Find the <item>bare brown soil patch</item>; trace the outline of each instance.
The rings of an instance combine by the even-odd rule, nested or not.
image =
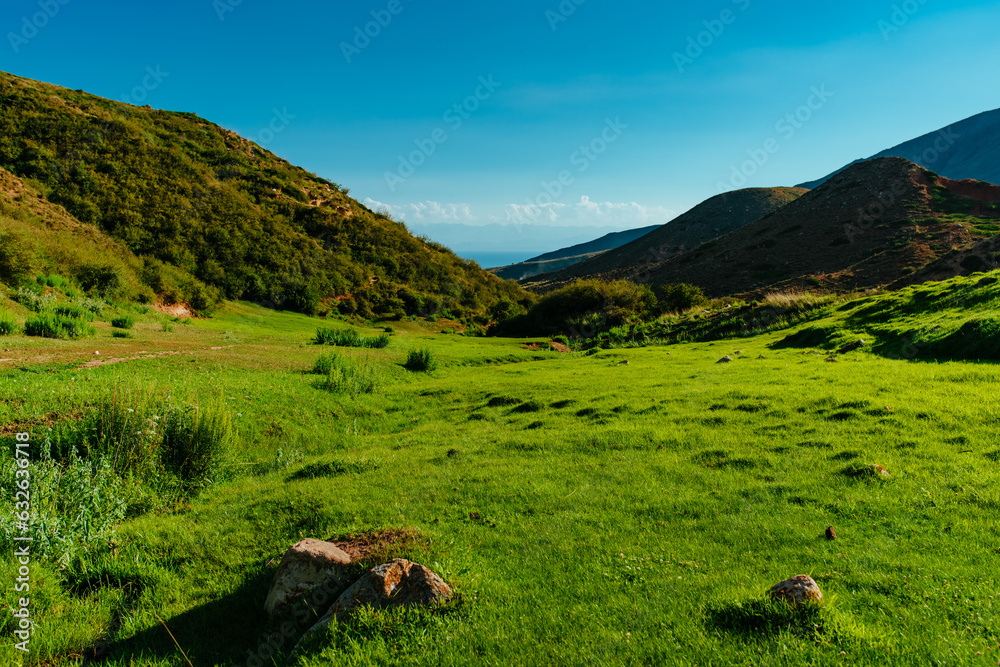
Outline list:
[[[177,303],[173,304],[154,304],[154,309],[161,313],[174,317],[181,318],[190,318],[194,316],[194,314],[186,304]]]
[[[335,545],[350,556],[353,564],[368,565],[374,566],[391,560],[407,549],[414,546],[421,547],[425,545],[425,539],[412,529],[394,529],[350,536],[339,539],[333,539],[325,540]]]
[[[76,412],[65,415],[61,415],[53,412],[40,419],[6,424],[0,428],[0,436],[11,436],[17,433],[29,432],[34,429],[41,428],[50,428],[60,421],[81,421],[83,417],[83,412]]]

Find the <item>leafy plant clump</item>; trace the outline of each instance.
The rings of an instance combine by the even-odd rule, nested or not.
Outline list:
[[[160,448],[161,459],[166,469],[189,484],[202,485],[213,477],[233,444],[235,435],[231,416],[217,405],[209,404],[205,406],[171,407],[165,412],[160,425],[162,436]]]
[[[113,328],[129,330],[132,329],[135,323],[135,319],[131,316],[123,316],[111,319],[111,324]]]
[[[31,512],[27,524],[28,532],[37,537],[32,545],[32,553],[66,567],[79,556],[104,550],[127,511],[122,478],[115,474],[110,462],[102,457],[92,461],[82,457],[72,448],[64,461],[53,460],[47,447],[42,447],[42,459],[31,466]],[[8,460],[0,469],[3,490],[0,494],[0,504],[13,507],[16,475],[20,468],[14,460]],[[14,538],[24,532],[16,524],[14,512],[3,511],[0,520],[0,542],[6,548],[15,545]]]
[[[430,349],[424,348],[416,349],[410,351],[404,366],[407,370],[415,372],[430,372],[436,370],[438,364],[434,354]]]
[[[314,345],[328,345],[342,347],[358,348],[381,349],[388,347],[391,338],[386,334],[370,337],[362,336],[358,331],[351,329],[318,328],[313,340]]]
[[[95,316],[94,312],[80,305],[63,303],[58,305],[53,308],[53,312],[57,315],[90,322],[94,320]]]
[[[336,394],[347,394],[353,396],[374,393],[381,380],[379,371],[374,365],[367,363],[360,363],[337,354],[333,354],[317,362],[317,367],[326,371],[323,378],[316,384],[317,388]]]
[[[52,309],[56,304],[56,299],[55,295],[41,291],[37,288],[29,287],[20,287],[10,298],[33,312],[41,312]]]
[[[18,324],[12,315],[5,311],[0,311],[0,335],[5,336],[15,334],[19,329]]]
[[[25,322],[25,335],[30,336],[57,339],[78,339],[96,335],[96,329],[83,319],[79,319],[63,315],[58,315],[52,312],[45,312],[32,317]]]

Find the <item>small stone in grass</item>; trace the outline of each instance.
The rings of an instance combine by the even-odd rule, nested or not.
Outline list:
[[[733,358],[727,355],[728,356],[725,356],[716,363],[729,363],[733,361]]]
[[[816,582],[810,577],[806,575],[798,575],[790,579],[780,582],[768,591],[769,597],[776,600],[782,600],[794,606],[798,606],[811,601],[821,602],[823,596]]]
[[[837,539],[836,533],[833,527],[829,526],[825,532],[825,536],[827,540],[833,540]]]

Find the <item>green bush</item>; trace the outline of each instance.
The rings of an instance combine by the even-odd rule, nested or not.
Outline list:
[[[47,294],[36,288],[29,285],[19,288],[10,298],[26,308],[35,312],[41,312],[50,309],[56,305],[56,297],[52,294]]]
[[[391,338],[385,333],[374,337],[362,337],[359,332],[353,329],[318,328],[312,342],[316,345],[329,345],[341,347],[382,349],[388,346]]]
[[[147,480],[156,479],[163,470],[175,476],[188,487],[203,485],[217,473],[221,462],[227,456],[235,438],[231,416],[216,403],[200,406],[189,406],[157,398],[155,388],[135,385],[118,385],[108,394],[98,399],[95,409],[84,418],[77,440],[90,458],[104,457],[119,475]]]
[[[96,335],[96,329],[84,320],[56,314],[52,312],[45,312],[34,316],[25,322],[25,336],[31,336],[58,339],[78,339]]]
[[[437,362],[433,353],[430,349],[423,348],[411,350],[409,353],[404,367],[408,370],[415,372],[431,372],[437,368]]]
[[[166,411],[161,422],[162,433],[161,458],[166,469],[188,484],[201,485],[208,481],[217,473],[235,438],[231,416],[218,406],[212,404],[202,407],[172,407]]]
[[[11,335],[17,332],[19,328],[16,320],[10,314],[5,311],[0,311],[0,335],[4,336]]]
[[[159,436],[159,417],[154,388],[134,386],[116,385],[112,391],[98,398],[94,409],[85,416],[78,433],[78,442],[85,455],[92,459],[105,458],[119,476],[133,473],[148,476],[154,471],[155,453]]]
[[[128,339],[135,338],[133,334],[127,331],[112,331],[112,337],[120,339]]]
[[[91,311],[81,306],[72,304],[58,304],[52,311],[57,315],[87,321],[94,321],[94,313]]]
[[[335,364],[338,356],[336,353],[322,354],[316,361],[312,370],[312,374],[325,375],[329,375]]]
[[[102,315],[107,305],[103,300],[89,298],[85,298],[78,303],[81,307],[97,316]]]
[[[660,312],[681,312],[697,306],[706,305],[708,301],[701,288],[693,285],[682,283],[675,284],[665,284],[657,287],[654,292],[658,300],[658,308]]]
[[[41,460],[32,463],[31,472],[32,503],[27,532],[36,537],[32,545],[32,554],[67,566],[79,556],[107,550],[109,542],[127,512],[122,479],[114,473],[109,461],[102,458],[92,461],[82,458],[75,449],[70,450],[67,460],[61,463],[51,459],[49,447],[44,447]],[[0,542],[8,549],[14,545],[14,537],[23,534],[15,522],[12,493],[10,498],[4,498],[4,511],[0,512]],[[14,489],[18,467],[12,460],[2,467],[2,484],[4,489]]]
[[[122,329],[131,329],[135,323],[135,319],[131,316],[128,315],[120,317],[114,318],[110,321],[113,328]]]
[[[569,334],[576,338],[588,338],[633,319],[655,315],[656,298],[648,287],[622,280],[609,282],[593,279],[581,280],[547,294],[525,314],[499,323],[490,332],[494,334],[504,336],[538,336],[558,334]],[[581,321],[587,324],[581,328]]]
[[[47,275],[49,276],[44,275],[38,276],[36,279],[37,284],[54,288],[61,288],[66,284],[66,280],[61,276],[54,274]]]
[[[26,242],[19,236],[12,233],[1,233],[0,238],[0,280],[12,285],[16,284],[29,277],[33,256],[26,246]]]
[[[374,393],[380,381],[380,376],[377,370],[373,365],[366,363],[362,364],[333,353],[323,364],[327,369],[325,377],[315,386],[319,388],[332,393],[356,395]]]

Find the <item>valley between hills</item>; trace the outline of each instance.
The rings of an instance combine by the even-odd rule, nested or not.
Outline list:
[[[3,664],[141,666],[226,665],[836,665],[985,664],[1000,657],[997,591],[1000,425],[1000,185],[995,185],[997,111],[972,119],[946,160],[925,161],[928,136],[803,187],[754,188],[717,195],[664,225],[541,256],[530,266],[490,272],[351,197],[348,187],[322,178],[197,115],[140,107],[0,73],[0,471]],[[808,575],[822,599],[789,603],[767,591],[796,575]]]

